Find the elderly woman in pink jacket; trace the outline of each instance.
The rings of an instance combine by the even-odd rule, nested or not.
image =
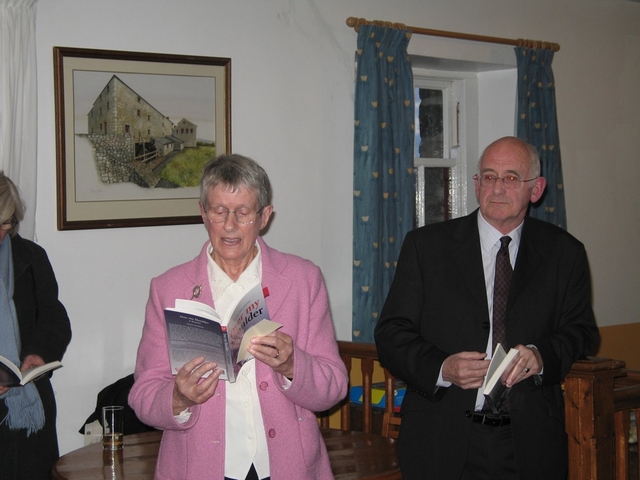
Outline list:
[[[269,248],[258,234],[267,226],[273,210],[270,183],[266,173],[254,160],[238,155],[225,155],[206,164],[201,181],[200,210],[209,238],[196,258],[152,279],[144,327],[135,370],[135,383],[130,393],[129,403],[142,421],[164,431],[155,474],[155,479],[220,479],[324,480],[333,478],[327,453],[314,412],[325,410],[345,398],[347,391],[347,372],[339,355],[324,282],[319,268],[310,261]],[[283,326],[267,336],[254,337],[247,348],[254,358],[243,365],[234,384],[220,378],[221,369],[201,356],[188,361],[177,373],[171,371],[167,345],[164,308],[174,307],[175,300],[194,298],[213,307],[221,314],[257,280],[268,291],[267,306],[272,319]]]

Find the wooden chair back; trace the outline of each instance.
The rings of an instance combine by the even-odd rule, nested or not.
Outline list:
[[[340,355],[350,376],[355,359],[360,360],[360,367],[363,387],[362,416],[361,422],[351,422],[351,408],[349,395],[341,402],[328,411],[318,414],[321,428],[329,428],[331,414],[339,410],[340,423],[339,428],[343,430],[355,430],[351,426],[355,423],[362,425],[362,432],[373,433],[373,413],[371,389],[375,365],[378,360],[375,344],[338,341]],[[382,367],[384,372],[385,394],[387,399],[394,399],[395,379],[386,369]],[[393,401],[386,401],[385,412],[393,413]]]
[[[401,422],[401,417],[397,416],[392,412],[385,412],[383,416],[382,429],[381,435],[389,438],[398,439]]]

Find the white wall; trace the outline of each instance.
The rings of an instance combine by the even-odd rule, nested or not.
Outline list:
[[[105,3],[82,0],[41,0],[38,5],[37,30],[38,68],[38,200],[36,216],[38,241],[48,250],[60,284],[61,298],[71,315],[74,337],[64,360],[65,367],[54,375],[59,411],[59,432],[62,454],[83,445],[77,430],[95,406],[96,393],[104,386],[132,371],[141,330],[149,280],[169,267],[194,257],[207,237],[201,225],[72,231],[56,231],[55,134],[52,46],[59,46],[232,57],[232,150],[255,158],[266,167],[274,184],[276,216],[265,240],[273,247],[307,257],[321,266],[326,278],[339,338],[350,339],[351,308],[353,60],[357,34],[344,23],[348,16],[395,21],[417,26],[511,38],[529,38],[558,42],[562,48],[554,60],[567,200],[569,230],[585,242],[593,268],[596,315],[601,326],[636,321],[640,305],[640,261],[638,249],[640,205],[639,124],[640,5],[619,0],[486,0],[482,2],[423,0],[322,0],[223,1],[219,0],[111,0]],[[473,56],[478,48],[469,42],[414,36],[410,48]],[[495,46],[481,51],[498,64],[512,54],[511,47]],[[537,18],[548,10],[549,19]],[[608,245],[618,245],[611,254]]]

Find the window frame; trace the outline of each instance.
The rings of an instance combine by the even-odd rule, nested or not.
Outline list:
[[[449,168],[449,212],[450,218],[456,218],[467,214],[467,202],[468,188],[466,134],[467,124],[467,114],[466,101],[468,86],[464,75],[453,75],[449,72],[414,69],[414,89],[432,89],[443,90],[443,158],[425,158],[416,156],[419,143],[419,125],[418,110],[420,103],[419,97],[415,99],[416,139],[414,146],[414,165],[416,169],[416,227],[423,226],[425,222],[425,168]]]

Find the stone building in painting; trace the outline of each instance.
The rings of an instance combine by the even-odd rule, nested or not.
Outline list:
[[[103,183],[113,183],[132,182],[144,187],[165,186],[161,178],[157,167],[162,167],[165,158],[173,152],[179,151],[186,147],[197,147],[196,138],[197,125],[183,118],[177,126],[140,95],[124,83],[117,75],[113,75],[97,97],[88,115],[88,130],[87,139],[92,143],[99,176]]]
[[[183,118],[183,119],[174,126],[173,131],[173,136],[181,139],[184,143],[185,147],[197,147],[197,126],[193,123]]]
[[[151,141],[153,137],[163,137],[172,134],[173,126],[172,122],[142,97],[129,87],[114,74],[96,99],[88,115],[88,134],[119,135],[131,136],[136,143],[146,143]]]

